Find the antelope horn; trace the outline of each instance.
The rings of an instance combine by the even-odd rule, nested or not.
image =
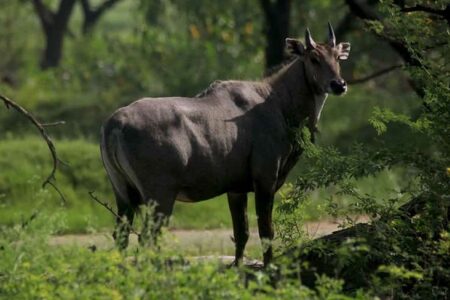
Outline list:
[[[329,31],[328,38],[328,43],[331,47],[335,47],[336,45],[336,39],[334,31],[332,26],[329,21],[328,24],[328,33]]]
[[[306,28],[305,41],[305,43],[308,49],[314,49],[316,46],[316,44],[312,38],[311,35],[309,28]]]

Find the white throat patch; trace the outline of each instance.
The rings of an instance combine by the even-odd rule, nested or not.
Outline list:
[[[319,95],[314,95],[315,109],[315,115],[316,123],[319,121],[321,114],[323,108],[327,98],[328,94],[326,92],[325,94]]]

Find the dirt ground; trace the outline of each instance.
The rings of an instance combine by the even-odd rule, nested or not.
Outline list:
[[[234,253],[234,245],[231,239],[232,235],[232,229],[195,230],[172,229],[174,230],[167,230],[162,241],[162,247],[171,249],[178,253],[195,256],[201,259],[203,257],[207,258],[219,255],[231,260]],[[66,245],[75,245],[85,247],[90,247],[94,246],[99,249],[105,249],[112,248],[114,243],[110,232],[103,233],[83,234],[71,234],[51,237],[49,243],[53,245],[61,246]],[[331,233],[339,229],[339,221],[323,220],[322,221],[310,222],[305,224],[304,229],[310,237],[315,238]],[[259,257],[261,250],[259,238],[256,228],[252,228],[247,246],[246,251],[247,255],[254,257]],[[130,246],[137,245],[137,239],[135,235],[130,235]],[[358,222],[366,222],[368,218],[360,217]]]

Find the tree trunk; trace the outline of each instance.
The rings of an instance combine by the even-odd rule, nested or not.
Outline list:
[[[265,57],[266,61],[266,70],[282,62],[284,57],[285,39],[288,37],[290,24],[291,0],[276,0],[275,2],[268,0],[259,0],[265,16],[265,27],[264,32],[266,39]]]
[[[46,44],[44,52],[42,56],[40,65],[42,69],[45,69],[57,67],[61,61],[63,45],[64,35],[64,31],[60,28],[53,27],[47,31],[45,35],[46,37]]]
[[[53,12],[40,0],[33,0],[33,4],[36,12],[40,20],[42,28],[44,32],[46,40],[46,44],[45,49],[42,55],[40,64],[42,69],[46,69],[56,67],[58,66],[61,60],[63,48],[64,37],[67,30],[68,23],[74,7],[76,0],[61,0],[59,4],[57,12]]]

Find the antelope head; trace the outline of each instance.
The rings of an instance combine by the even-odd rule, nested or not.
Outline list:
[[[340,68],[339,61],[348,59],[350,49],[350,43],[346,42],[336,43],[336,38],[332,26],[328,22],[328,40],[324,43],[315,43],[308,28],[306,29],[304,45],[299,39],[286,38],[287,49],[291,54],[299,56],[303,62],[304,60],[306,80],[313,90],[315,94],[322,94],[331,93],[337,95],[344,94],[347,90],[347,84],[340,74]]]

